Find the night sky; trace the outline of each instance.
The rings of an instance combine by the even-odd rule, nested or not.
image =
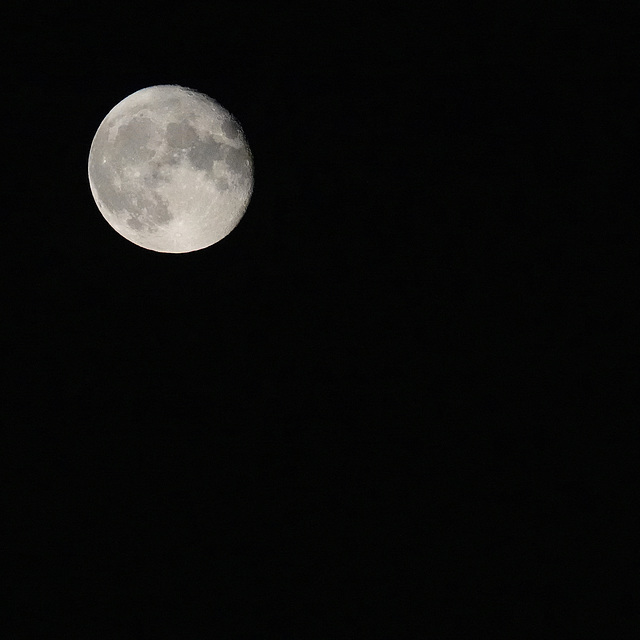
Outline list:
[[[6,638],[281,638],[631,638],[640,621],[640,561],[631,526],[637,515],[638,411],[625,383],[637,372],[637,238],[638,55],[628,27],[639,15],[623,4],[593,12],[511,6],[497,11],[447,2],[397,6],[254,3],[208,3],[21,7],[4,23],[5,187],[2,298],[4,381],[2,385],[3,528],[9,531],[2,618],[20,630]],[[214,97],[240,121],[254,157],[255,189],[245,217],[229,236],[205,250],[175,256],[134,246],[109,227],[92,201],[86,163],[94,133],[112,107],[139,88],[177,83]]]

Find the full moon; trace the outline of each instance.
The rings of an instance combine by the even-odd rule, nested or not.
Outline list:
[[[89,185],[98,209],[109,224],[122,236],[140,247],[163,253],[183,253],[203,249],[221,240],[235,228],[246,211],[253,188],[253,159],[241,127],[235,118],[218,103],[204,94],[176,85],[160,85],[142,89],[126,97],[109,112],[98,128],[91,145],[88,163]]]

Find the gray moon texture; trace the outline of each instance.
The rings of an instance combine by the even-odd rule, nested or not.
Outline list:
[[[160,85],[142,89],[126,97],[110,111],[100,125],[91,144],[88,165],[89,184],[97,207],[109,224],[122,236],[140,247],[163,253],[183,253],[203,249],[221,240],[235,228],[246,211],[253,189],[253,159],[242,129],[236,119],[218,103],[204,94],[176,85]]]

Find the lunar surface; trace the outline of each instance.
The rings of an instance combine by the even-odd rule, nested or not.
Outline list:
[[[106,220],[119,234],[139,246],[159,252],[182,253],[203,249],[221,240],[234,229],[246,211],[253,188],[253,160],[241,127],[229,112],[208,96],[177,85],[159,85],[137,91],[120,102],[110,111],[97,130],[90,149],[88,167],[90,188],[98,208]]]

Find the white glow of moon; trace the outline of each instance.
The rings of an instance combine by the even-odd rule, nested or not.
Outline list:
[[[107,115],[96,132],[89,154],[88,171],[90,188],[98,208],[106,220],[118,233],[138,246],[164,253],[183,253],[202,249],[219,241],[232,231],[245,213],[253,188],[253,159],[241,127],[229,112],[208,96],[177,85],[158,85],[137,91],[118,103]]]

